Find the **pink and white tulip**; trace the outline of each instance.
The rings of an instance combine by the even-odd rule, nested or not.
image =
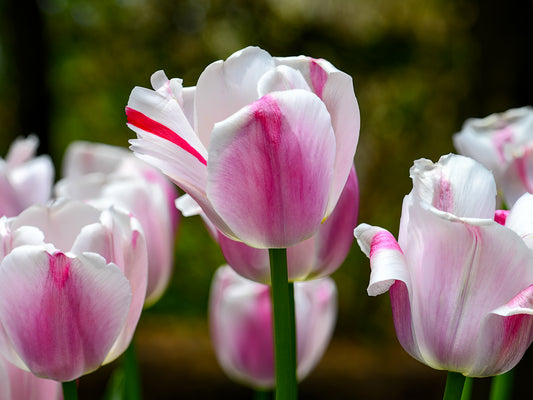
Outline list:
[[[74,380],[117,358],[129,345],[142,310],[146,291],[147,271],[147,258],[145,241],[138,221],[129,215],[113,208],[101,211],[84,203],[74,201],[59,200],[48,206],[31,206],[16,217],[0,218],[0,351],[6,359],[40,377],[61,381]]]
[[[0,216],[7,216],[9,217],[17,215],[23,210],[28,207],[35,204],[44,204],[50,199],[52,186],[54,178],[54,168],[51,159],[45,155],[35,157],[35,153],[39,142],[36,136],[32,135],[24,139],[18,138],[12,143],[5,160],[0,159]]]
[[[168,79],[161,70],[153,74],[151,80],[154,90],[137,87],[132,90],[126,110],[128,126],[136,132],[138,138],[131,141],[133,151],[144,160],[158,167],[197,202],[210,220],[227,236],[258,248],[288,247],[311,237],[333,210],[345,184],[352,165],[359,134],[359,112],[351,77],[337,69],[327,61],[302,56],[277,58],[256,47],[249,47],[235,53],[226,60],[212,63],[203,71],[195,87],[183,88],[181,79]]]
[[[5,400],[58,400],[63,399],[61,382],[39,378],[31,373],[17,367],[8,361],[0,354],[0,399]]]
[[[533,107],[528,106],[508,110],[502,113],[496,113],[483,118],[471,118],[465,121],[461,131],[453,136],[454,144],[459,153],[473,158],[493,172],[498,187],[507,205],[511,207],[521,195],[527,192],[533,193]]]
[[[425,159],[416,160],[411,170],[413,189],[404,199],[398,241],[386,230],[378,227],[362,224],[355,229],[355,236],[361,248],[369,258],[372,271],[368,291],[369,295],[379,295],[389,290],[396,333],[401,344],[410,355],[433,368],[458,372],[471,377],[491,376],[506,372],[517,364],[533,339],[533,256],[531,238],[533,231],[533,195],[526,194],[515,205],[509,214],[495,211],[496,186],[491,173],[480,164],[469,158],[455,155],[444,156],[435,164]]]
[[[333,212],[312,237],[287,249],[288,275],[289,281],[307,280],[325,277],[333,273],[344,261],[351,247],[353,240],[353,231],[357,223],[359,200],[359,188],[355,168],[352,168],[345,187]],[[211,232],[215,232],[215,236],[221,248],[227,263],[238,273],[247,278],[260,283],[270,284],[270,264],[268,250],[250,247],[244,243],[233,240],[211,227]]]
[[[143,162],[126,149],[103,144],[78,141],[70,144],[65,153],[63,164],[63,178],[55,186],[56,196],[86,201],[99,208],[113,206],[122,208],[130,212],[138,219],[142,226],[148,250],[148,281],[145,305],[148,306],[154,303],[161,297],[169,283],[174,265],[174,244],[179,215],[174,204],[177,194],[175,187],[159,170]]]
[[[223,266],[216,271],[211,288],[209,306],[210,333],[216,356],[223,370],[228,376],[236,381],[257,389],[272,389],[275,384],[274,349],[272,325],[272,311],[270,287],[241,277],[228,266]],[[297,282],[294,286],[297,344],[297,375],[299,380],[304,379],[318,363],[328,345],[333,332],[337,313],[337,296],[336,287],[331,277],[307,282]]]

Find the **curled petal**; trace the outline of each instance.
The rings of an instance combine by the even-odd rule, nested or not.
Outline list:
[[[365,224],[360,224],[354,231],[354,235],[362,251],[370,258],[371,272],[370,282],[367,290],[369,295],[378,295],[385,292],[398,280],[404,282],[408,287],[410,280],[405,258],[402,251],[395,238],[387,231],[381,228],[372,226]]]
[[[211,142],[207,194],[215,209],[239,239],[255,247],[288,247],[309,237],[317,230],[324,215],[328,201],[335,154],[335,142],[329,116],[322,102],[312,93],[300,90],[293,90],[273,93],[262,98],[215,126]]]
[[[0,319],[17,352],[30,370],[38,376],[61,381],[70,381],[99,367],[113,344],[125,321],[131,299],[131,294],[129,282],[115,265],[106,263],[104,259],[96,254],[88,253],[72,258],[62,253],[49,254],[40,247],[32,246],[22,246],[13,250],[3,261],[0,270],[0,288],[2,295],[0,302]],[[20,296],[20,293],[32,293],[32,296]]]

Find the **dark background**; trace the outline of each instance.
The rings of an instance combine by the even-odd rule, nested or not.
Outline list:
[[[125,146],[133,134],[125,125],[124,108],[134,85],[149,87],[149,77],[155,70],[164,69],[169,77],[183,77],[185,86],[193,86],[206,65],[248,45],[258,45],[276,56],[307,55],[331,61],[335,66],[353,76],[362,121],[359,145],[355,160],[361,187],[360,220],[397,233],[402,199],[412,188],[408,173],[414,159],[424,157],[434,160],[454,150],[451,137],[468,117],[478,117],[533,103],[532,62],[533,2],[524,0],[499,1],[419,0],[390,1],[360,0],[179,0],[124,0],[102,1],[76,0],[0,0],[0,155],[5,155],[10,142],[17,136],[35,133],[41,138],[40,152],[52,155],[59,178],[63,151],[71,141],[81,139]],[[176,242],[176,270],[169,288],[162,300],[143,314],[136,337],[146,399],[187,398],[251,398],[251,393],[228,380],[217,366],[208,340],[205,316],[211,274],[225,261],[197,218],[183,219]],[[371,299],[365,294],[369,275],[368,261],[355,245],[344,265],[333,275],[339,288],[339,317],[334,339],[321,364],[301,386],[301,398],[378,399],[442,398],[445,374],[411,360],[396,342],[387,295]],[[81,380],[81,397],[96,398],[100,395],[113,365]],[[473,397],[486,398],[487,379],[477,384]],[[531,373],[530,362],[522,362],[520,374]],[[514,393],[518,399],[521,388],[520,383]]]

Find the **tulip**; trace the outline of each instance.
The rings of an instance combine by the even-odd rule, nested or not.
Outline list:
[[[195,200],[215,226],[225,235],[257,248],[285,248],[311,237],[335,207],[349,174],[357,144],[359,129],[359,112],[351,78],[326,61],[302,56],[298,57],[277,58],[256,47],[249,47],[235,53],[225,61],[214,62],[203,71],[195,87],[183,88],[181,79],[168,79],[161,70],[153,74],[151,80],[154,90],[137,87],[132,90],[126,110],[129,127],[137,133],[137,139],[131,140],[132,150],[141,158],[159,168]]]
[[[325,277],[333,273],[344,261],[351,247],[353,240],[353,231],[357,223],[359,196],[359,188],[355,168],[352,167],[349,177],[339,200],[332,214],[320,227],[314,236],[287,249],[288,278],[291,282]],[[213,237],[218,241],[226,261],[237,273],[251,280],[261,283],[270,284],[270,267],[268,250],[250,247],[241,242],[233,240],[221,233],[201,214]],[[194,205],[189,203],[183,204],[192,200],[185,195],[184,198],[180,198],[177,205],[185,210],[192,210]]]
[[[453,136],[455,146],[460,153],[473,158],[493,172],[498,187],[501,191],[507,206],[511,207],[521,195],[528,192],[533,194],[533,107],[529,106],[507,110],[502,113],[496,113],[483,118],[471,118],[466,120],[460,132]]]
[[[498,212],[499,223],[494,220],[495,210],[496,185],[491,173],[476,161],[462,156],[448,155],[441,158],[436,164],[424,159],[416,160],[411,170],[413,189],[404,199],[398,241],[385,229],[364,224],[357,227],[354,233],[361,248],[369,258],[372,271],[368,291],[371,296],[389,291],[397,336],[404,349],[413,357],[435,369],[447,370],[473,377],[491,376],[506,372],[516,365],[533,339],[533,258],[531,238],[533,231],[533,195],[524,195],[507,214]]]
[[[54,177],[54,168],[50,158],[45,155],[34,157],[39,142],[36,136],[32,135],[24,139],[19,138],[14,141],[9,150],[5,160],[0,159],[0,216],[7,216],[9,217],[17,215],[26,208],[34,204],[44,204],[49,200]]]
[[[56,400],[63,399],[62,392],[62,388],[60,383],[56,381],[39,378],[31,373],[17,367],[6,360],[0,354],[0,399],[5,400]]]
[[[274,349],[272,327],[272,309],[269,286],[254,282],[240,276],[227,265],[216,270],[211,287],[209,305],[210,332],[216,356],[221,367],[228,376],[236,381],[257,389],[271,389],[275,384],[274,357]],[[297,282],[294,286],[297,338],[297,373],[299,381],[304,379],[318,363],[325,351],[332,335],[336,319],[337,307],[337,299],[336,286],[330,277],[307,282]]]
[[[47,206],[31,206],[16,217],[0,218],[0,352],[8,361],[41,377],[64,382],[76,379],[117,358],[129,345],[141,312],[146,292],[147,260],[145,241],[138,221],[125,212],[112,208],[102,211],[84,203],[60,199]]]
[[[132,213],[139,221],[143,229],[148,250],[148,280],[145,307],[155,303],[163,294],[170,280],[174,264],[174,242],[178,220],[178,213],[174,204],[177,194],[173,184],[156,169],[140,160],[126,149],[114,146],[79,141],[71,143],[65,152],[63,164],[63,179],[56,184],[55,191],[58,196],[87,201],[96,206],[106,208],[111,205],[122,208]]]

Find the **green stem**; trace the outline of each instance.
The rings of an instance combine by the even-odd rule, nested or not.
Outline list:
[[[461,399],[465,382],[465,376],[460,373],[448,371],[447,379],[445,389],[443,400],[459,400]]]
[[[141,387],[140,376],[137,359],[134,343],[133,339],[130,344],[124,353],[122,361],[122,366],[124,371],[125,379],[125,391],[127,400],[141,400],[142,398],[141,394],[142,390]]]
[[[514,379],[514,372],[515,371],[511,370],[503,374],[492,377],[490,395],[490,400],[506,400],[511,399],[513,385]]]
[[[473,379],[475,378],[467,377],[466,378],[464,386],[462,393],[461,400],[470,400],[471,398],[472,391],[473,387]]]
[[[296,340],[293,285],[288,283],[287,258],[287,254],[286,249],[269,249],[272,288],[271,286],[273,309],[274,341],[275,349],[276,385],[276,400],[297,400],[296,360]]]
[[[62,382],[62,384],[63,396],[64,400],[76,400],[78,399],[77,386],[76,380],[72,380],[74,381]]]

